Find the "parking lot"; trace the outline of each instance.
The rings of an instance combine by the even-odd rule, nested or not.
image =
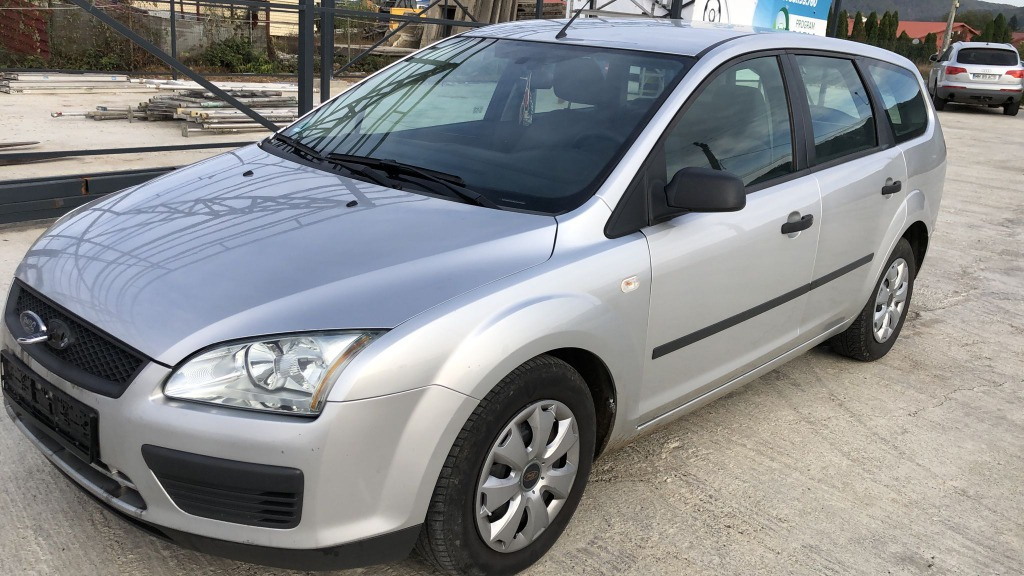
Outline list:
[[[881,362],[865,364],[843,359],[821,347],[695,413],[599,459],[577,515],[552,551],[525,574],[533,576],[563,575],[922,574],[1006,575],[1024,573],[1024,115],[1011,119],[994,110],[949,106],[940,116],[949,149],[949,169],[939,221],[914,292],[910,315],[896,346]],[[0,422],[0,574],[270,575],[288,573],[190,552],[163,542],[123,522],[76,489],[3,417]],[[6,291],[15,266],[43,226],[0,229],[0,287]],[[401,563],[341,573],[403,575],[434,574],[426,564],[414,558]]]

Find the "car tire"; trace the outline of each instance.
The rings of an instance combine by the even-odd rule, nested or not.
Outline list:
[[[943,111],[948,101],[945,99],[938,96],[937,87],[932,96],[933,105],[937,111]]]
[[[1020,101],[1015,101],[1014,103],[1008,104],[1003,107],[1003,111],[1004,115],[1011,116],[1015,116],[1018,114],[1020,106]]]
[[[916,276],[916,262],[912,248],[906,238],[901,238],[884,265],[880,277],[875,283],[870,299],[851,325],[843,332],[833,337],[829,342],[831,349],[838,354],[862,361],[878,360],[887,354],[897,339],[908,313],[913,291],[913,283]]]
[[[478,405],[455,440],[439,476],[416,548],[422,557],[446,574],[498,575],[518,573],[538,560],[554,544],[574,513],[583,494],[592,465],[595,443],[595,409],[588,387],[579,373],[566,363],[547,354],[530,359],[506,376]]]

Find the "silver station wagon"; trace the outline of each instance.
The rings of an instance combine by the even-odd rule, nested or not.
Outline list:
[[[326,569],[393,561],[415,549],[446,574],[511,574],[537,561],[556,541],[579,505],[595,457],[750,381],[822,342],[858,361],[882,358],[897,340],[936,219],[945,173],[945,144],[921,76],[908,60],[866,45],[802,35],[668,21],[587,19],[574,22],[534,21],[488,27],[441,41],[375,74],[271,137],[97,201],[60,219],[32,247],[17,270],[6,306],[2,361],[5,408],[20,430],[69,478],[126,519],[189,548],[266,565]]]

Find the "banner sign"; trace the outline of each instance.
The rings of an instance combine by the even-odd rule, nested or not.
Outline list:
[[[694,21],[716,22],[792,31],[823,36],[826,35],[827,20],[832,0],[695,0],[690,18]]]

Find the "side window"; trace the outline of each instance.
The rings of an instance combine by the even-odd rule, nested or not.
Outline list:
[[[928,121],[926,104],[916,76],[908,70],[879,62],[870,62],[867,66],[869,72],[882,97],[889,121],[898,144],[925,134]]]
[[[667,180],[684,167],[700,167],[727,171],[741,178],[746,185],[756,184],[793,172],[792,135],[788,102],[777,57],[763,57],[742,62],[718,74],[701,92],[666,136],[665,145]]]
[[[939,57],[939,61],[942,62],[949,61],[951,57],[952,52],[952,48],[947,48],[947,50],[943,52],[941,56]]]
[[[868,95],[852,61],[838,58],[811,56],[796,56],[807,96],[813,129],[816,158],[818,164],[875,147],[877,143],[875,124]]]

